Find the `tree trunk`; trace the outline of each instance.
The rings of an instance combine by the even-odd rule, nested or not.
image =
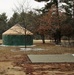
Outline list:
[[[61,44],[61,38],[60,35],[57,39],[57,44]]]
[[[73,16],[72,14],[74,20],[74,0],[73,1]]]
[[[55,45],[56,44],[60,44],[61,42],[61,36],[62,38],[61,33],[61,32],[58,28],[54,34]]]
[[[57,40],[57,44],[60,44],[61,42],[61,36],[60,25],[60,20],[59,16],[59,12],[58,8],[59,10],[58,5],[58,0],[56,0],[57,12],[58,22],[59,30],[57,32],[57,37],[58,35]]]
[[[41,35],[42,43],[45,44],[45,38],[44,34]]]

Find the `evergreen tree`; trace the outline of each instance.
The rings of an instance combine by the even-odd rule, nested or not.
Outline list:
[[[6,30],[7,26],[7,18],[6,13],[2,13],[1,15],[0,13],[0,38],[3,36],[1,36],[4,31]]]

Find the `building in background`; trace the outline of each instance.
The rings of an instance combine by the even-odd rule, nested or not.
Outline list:
[[[11,45],[16,46],[21,45],[19,46],[26,45],[33,45],[33,33],[32,33],[28,30],[24,28],[19,24],[17,24],[15,25],[6,31],[2,34],[3,45]]]

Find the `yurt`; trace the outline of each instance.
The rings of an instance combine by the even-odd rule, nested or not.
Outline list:
[[[19,24],[17,24],[15,25],[6,31],[2,34],[3,45],[14,45],[12,46],[21,45],[33,45],[33,33],[32,33],[28,30],[24,28]]]

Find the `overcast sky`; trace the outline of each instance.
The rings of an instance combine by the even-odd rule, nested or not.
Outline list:
[[[26,1],[26,0],[0,0],[0,15],[1,13],[5,12],[8,17],[11,17],[13,13],[13,9],[16,10],[15,4],[18,7],[19,7],[19,3],[22,4],[22,2],[25,2],[26,3],[25,1]],[[28,1],[27,4],[29,6],[31,7],[31,10],[32,8],[41,8],[41,7],[44,7],[45,4],[45,2],[42,2],[40,3],[33,0],[27,0]],[[28,3],[29,2],[29,3]]]

